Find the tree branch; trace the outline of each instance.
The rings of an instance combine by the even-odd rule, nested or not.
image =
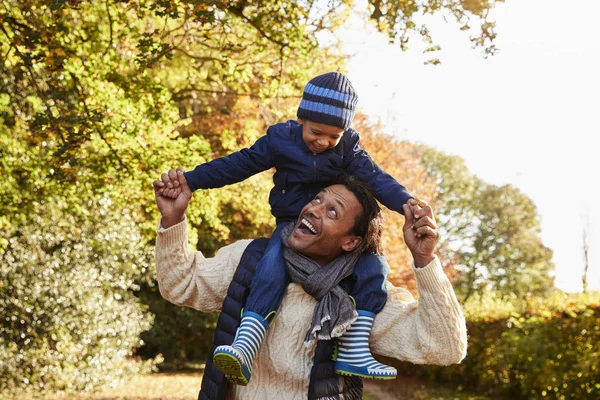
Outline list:
[[[288,47],[289,44],[276,39],[270,36],[263,30],[258,25],[255,20],[248,17],[243,14],[243,6],[239,6],[235,7],[230,7],[225,10],[230,12],[234,15],[239,17],[249,24],[251,26],[262,36],[273,43],[277,44],[282,47]]]
[[[2,60],[5,60],[7,58],[11,51],[13,47],[14,47],[12,43],[11,42],[8,50],[5,55],[2,56]]]
[[[188,53],[187,51],[179,47],[174,47],[171,49],[182,53],[186,56],[193,59],[203,61],[216,61],[222,63],[226,61],[215,57],[211,57],[199,56]]]
[[[86,98],[80,86],[80,82],[77,76],[71,73],[69,74],[73,80],[75,89],[79,95],[81,101],[83,105],[88,118],[91,120],[93,125],[96,132],[105,143],[113,154],[119,163],[125,170],[131,174],[129,167],[123,162],[117,152],[108,141],[105,137],[102,132],[98,127],[96,122],[91,119],[91,113],[87,105]]]
[[[0,24],[0,29],[8,39],[11,46],[14,47],[16,53],[20,58],[24,65],[27,69],[29,73],[29,80],[35,88],[37,93],[40,98],[44,103],[46,107],[45,113],[49,121],[56,122],[50,111],[51,107],[47,104],[45,96],[44,97],[45,92],[39,86],[35,78],[36,76],[35,72],[32,68],[30,63],[25,61],[25,57],[20,51],[17,46],[11,40],[11,38],[8,33],[4,28],[3,24]],[[57,129],[56,133],[57,132],[61,139],[63,145],[65,146],[66,140],[61,131]]]
[[[106,10],[108,17],[109,25],[109,29],[110,39],[109,44],[105,50],[103,54],[103,56],[107,54],[107,53],[113,46],[113,23],[111,13],[110,14],[109,0],[105,1]]]
[[[194,88],[186,88],[188,89],[183,89],[173,94],[173,100],[183,100],[193,98],[192,95],[187,95],[188,93],[199,92],[203,93],[216,94],[225,96],[247,97],[260,99],[261,96],[251,93],[244,93],[225,91],[217,91],[208,89]],[[298,95],[293,95],[281,96],[278,95],[273,98],[302,98]]]

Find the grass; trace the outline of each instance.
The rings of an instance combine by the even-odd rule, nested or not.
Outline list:
[[[189,372],[161,372],[147,375],[142,375],[135,377],[123,386],[115,389],[108,389],[99,393],[54,394],[48,394],[43,396],[37,395],[31,397],[28,399],[43,400],[193,400],[197,399],[202,377],[202,374]],[[20,396],[19,399],[25,399],[25,397]]]
[[[19,396],[19,399],[52,400],[196,400],[200,386],[202,375],[197,369],[187,369],[183,371],[171,371],[137,376],[120,388],[108,390],[98,393],[56,394],[37,395],[30,397]],[[365,389],[363,399],[370,400],[492,400],[488,397],[457,391],[456,389],[445,387],[435,386],[410,378],[400,377],[396,380],[384,381],[365,381]]]

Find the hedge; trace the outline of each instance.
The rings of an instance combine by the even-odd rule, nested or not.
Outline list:
[[[490,302],[475,301],[465,307],[469,339],[468,354],[461,364],[447,367],[421,366],[405,363],[396,364],[401,374],[421,376],[439,382],[452,382],[459,389],[463,388],[492,396],[520,399],[542,398],[567,399],[600,398],[600,293],[570,295],[558,292],[546,299],[527,299],[518,307],[513,306],[514,302],[503,302],[496,299]]]

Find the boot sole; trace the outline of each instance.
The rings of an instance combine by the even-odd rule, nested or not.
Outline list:
[[[219,353],[214,355],[213,360],[214,365],[225,374],[226,379],[232,383],[237,385],[246,386],[249,382],[249,378],[244,375],[243,368],[239,360],[235,356],[225,353]]]
[[[335,372],[336,374],[346,376],[355,376],[360,377],[364,379],[383,380],[391,380],[396,379],[396,376],[373,375],[369,375],[339,370],[336,369]]]

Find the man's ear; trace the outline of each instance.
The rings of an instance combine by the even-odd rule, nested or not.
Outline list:
[[[342,244],[342,249],[347,252],[350,252],[357,248],[362,242],[362,238],[359,236],[348,236],[344,241]]]

